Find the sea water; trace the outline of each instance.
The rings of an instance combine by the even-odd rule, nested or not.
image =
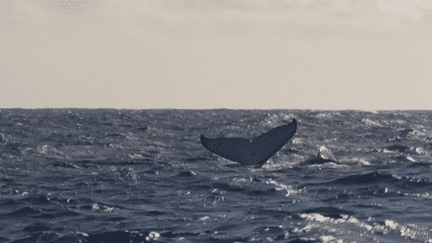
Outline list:
[[[432,242],[432,111],[382,111],[374,112],[352,111],[276,110],[131,110],[104,109],[1,109],[0,114],[0,242],[258,242]],[[297,132],[291,140],[261,168],[239,166],[204,149],[200,143],[200,134],[210,137],[241,137],[251,139],[273,128],[290,122],[295,117],[298,122]],[[338,163],[308,164],[301,163],[315,156],[322,145],[331,150]]]

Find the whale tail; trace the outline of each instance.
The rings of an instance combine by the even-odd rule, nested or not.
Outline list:
[[[293,118],[292,122],[286,125],[274,128],[267,132],[262,134],[251,141],[249,139],[241,138],[213,138],[215,139],[208,138],[201,134],[200,139],[202,146],[211,152],[229,160],[245,165],[257,165],[261,166],[263,164],[285,145],[295,134],[297,127],[297,120]]]

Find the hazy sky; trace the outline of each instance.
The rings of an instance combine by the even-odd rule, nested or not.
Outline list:
[[[0,2],[0,108],[64,108],[68,107],[87,108],[126,108],[131,109],[164,108],[206,109],[215,108],[250,109],[354,109],[371,110],[394,109],[432,109],[432,1],[428,0],[211,0],[118,0],[83,1],[12,0]]]

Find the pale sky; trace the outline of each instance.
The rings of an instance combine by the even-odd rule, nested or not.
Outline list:
[[[199,109],[227,108],[232,109],[350,109],[371,110],[432,109],[432,0],[106,0],[92,1],[14,0],[0,2],[0,108],[116,108],[137,109],[160,108]]]

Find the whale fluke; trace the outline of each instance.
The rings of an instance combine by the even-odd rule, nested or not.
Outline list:
[[[215,139],[207,138],[201,134],[200,139],[202,145],[208,150],[213,153],[230,160],[245,165],[262,165],[278,151],[291,139],[295,133],[297,128],[297,122],[294,118],[291,123],[274,128],[267,132],[262,134],[251,141],[249,139],[241,138],[213,138]]]

